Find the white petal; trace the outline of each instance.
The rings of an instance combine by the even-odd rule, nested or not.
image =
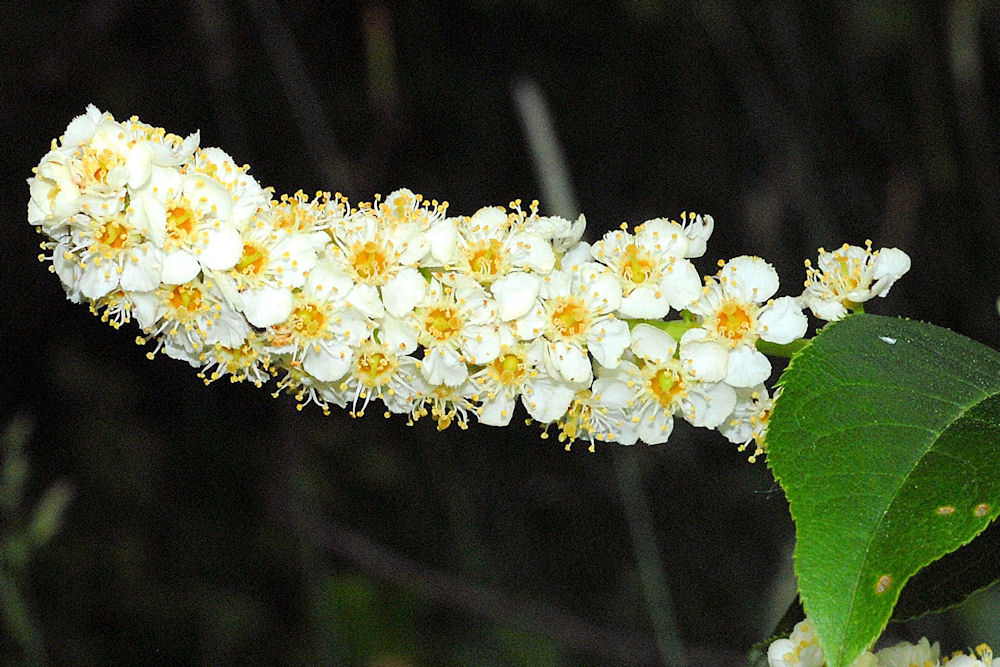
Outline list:
[[[550,423],[562,417],[567,411],[575,395],[575,391],[566,385],[555,381],[543,375],[528,384],[522,397],[522,403],[531,417],[537,421],[544,424]]]
[[[97,265],[93,259],[81,276],[79,286],[83,295],[90,299],[98,299],[118,287],[119,283],[118,267],[114,262],[104,261]]]
[[[161,281],[169,285],[177,285],[186,283],[194,279],[201,270],[200,264],[191,254],[184,250],[177,249],[164,253]]]
[[[496,327],[492,325],[465,326],[462,332],[464,338],[461,348],[463,354],[471,364],[486,364],[497,358],[500,352],[500,344]]]
[[[549,344],[549,357],[559,374],[569,382],[589,385],[592,379],[592,368],[589,356],[579,346],[559,341]]]
[[[235,228],[224,226],[219,228],[213,228],[206,231],[207,243],[199,256],[201,263],[208,268],[216,270],[226,270],[232,268],[240,259],[243,253],[243,243],[241,235]]]
[[[478,414],[478,421],[484,424],[494,426],[506,426],[510,423],[515,407],[515,400],[504,392],[502,392],[493,398],[484,400],[481,405]]]
[[[519,232],[511,235],[507,242],[507,246],[511,249],[513,266],[526,268],[541,274],[547,274],[553,270],[555,263],[555,255],[550,243],[539,235],[526,232]]]
[[[766,301],[776,292],[779,286],[778,274],[772,265],[759,257],[747,256],[739,256],[728,261],[721,270],[722,276],[726,278],[725,289],[727,293],[743,300],[759,303]]]
[[[162,253],[156,250],[143,247],[133,251],[130,256],[125,259],[120,281],[123,290],[144,292],[154,290],[160,283],[162,271]]]
[[[468,367],[453,350],[439,347],[431,350],[427,350],[420,367],[422,376],[433,385],[444,384],[450,386],[458,386],[468,378]]]
[[[310,345],[307,349],[303,362],[303,369],[318,380],[325,382],[331,382],[341,379],[347,372],[351,366],[352,358],[352,351],[349,346],[336,344],[322,345],[318,350]]]
[[[408,320],[387,316],[382,322],[379,331],[379,337],[389,349],[403,354],[407,354],[415,350],[417,346],[417,332]]]
[[[702,342],[694,341],[684,342],[682,338],[680,358],[685,367],[689,368],[697,379],[706,382],[716,382],[723,379],[727,373],[729,350],[724,346],[715,342]]]
[[[448,218],[435,221],[425,234],[432,255],[440,265],[449,265],[454,263],[457,252],[457,246],[458,232],[455,218]]]
[[[789,295],[775,300],[760,310],[758,317],[761,338],[767,341],[782,344],[786,344],[804,336],[808,326],[808,320],[795,299]]]
[[[383,303],[387,312],[396,317],[402,317],[413,310],[417,303],[424,297],[427,287],[427,282],[417,269],[410,267],[405,267],[386,282],[381,291]]]
[[[640,323],[631,330],[631,351],[644,360],[656,363],[664,363],[674,355],[676,348],[676,341],[667,333],[648,324]]]
[[[535,304],[541,287],[541,279],[536,275],[523,272],[516,272],[505,275],[491,285],[491,292],[497,304],[499,320],[506,322],[522,317],[527,314]]]
[[[767,357],[754,348],[748,345],[740,345],[729,352],[727,375],[725,381],[734,387],[750,387],[764,382],[771,375],[771,366]]]
[[[685,309],[702,294],[702,280],[697,270],[688,259],[678,259],[673,262],[664,274],[660,282],[660,286],[671,306],[678,311]]]
[[[629,347],[631,340],[628,325],[623,319],[609,319],[594,325],[588,333],[587,341],[590,354],[603,366],[607,368],[615,368],[619,364],[622,353]]]
[[[249,322],[256,327],[265,328],[284,321],[292,313],[293,299],[291,289],[281,288],[263,287],[258,289],[245,291],[241,295],[244,315]]]
[[[722,382],[711,385],[701,385],[701,392],[693,391],[689,394],[685,414],[688,422],[697,427],[716,428],[731,414],[735,406],[737,398],[735,390],[727,384]]]
[[[642,417],[637,425],[637,432],[640,439],[650,445],[661,444],[667,441],[673,429],[673,419],[672,415],[667,415],[662,409],[658,409],[650,416]]]
[[[627,319],[638,319],[642,318],[657,319],[663,318],[668,314],[670,307],[665,291],[658,286],[646,285],[641,285],[628,294],[624,296],[618,310],[620,316]]]
[[[373,319],[379,319],[383,317],[385,312],[379,293],[378,288],[372,285],[362,284],[356,284],[351,290],[347,300],[351,303],[349,304],[366,317]]]
[[[896,248],[881,248],[872,263],[874,284],[870,287],[874,296],[885,296],[896,280],[909,271],[911,264],[909,256],[904,252]]]
[[[569,249],[563,256],[561,262],[561,267],[565,269],[587,262],[593,261],[593,256],[591,252],[591,248],[588,243],[581,241]]]

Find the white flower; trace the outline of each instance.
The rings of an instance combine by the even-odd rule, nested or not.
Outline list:
[[[554,271],[544,278],[539,302],[531,312],[514,325],[519,336],[528,337],[527,332],[544,334],[547,366],[552,374],[580,387],[589,386],[593,376],[588,351],[597,362],[608,368],[615,368],[630,341],[627,324],[613,315],[621,303],[621,284],[619,279],[604,266],[595,262],[585,263]]]
[[[168,284],[182,284],[194,279],[203,268],[224,271],[236,265],[243,253],[243,240],[233,218],[234,198],[224,186],[205,175],[195,174],[182,174],[178,170],[154,167],[149,184],[132,199],[133,224],[164,250],[162,281]]]
[[[463,384],[468,378],[468,364],[486,364],[496,359],[500,352],[495,305],[483,288],[473,280],[452,274],[445,282],[433,278],[423,297],[414,310],[404,318],[386,317],[383,323],[383,337],[389,345],[407,352],[412,350],[417,342],[424,348],[424,356],[420,366],[421,374],[430,385],[446,384],[453,387]]]
[[[903,641],[891,647],[883,648],[876,653],[879,667],[937,667],[940,663],[940,649],[937,641],[931,646],[926,638],[921,638],[917,644],[913,644]]]
[[[685,308],[700,294],[701,280],[693,264],[684,258],[690,242],[681,225],[664,219],[654,219],[646,222],[636,228],[634,235],[623,230],[609,232],[591,248],[594,258],[608,266],[622,278],[623,298],[618,311],[621,316],[629,319],[648,318],[658,319],[665,317],[671,308],[679,311]]]
[[[444,262],[444,266],[452,266],[459,272],[472,278],[489,289],[497,304],[499,317],[504,322],[524,316],[532,307],[541,287],[541,279],[538,274],[547,274],[554,268],[555,256],[550,242],[539,234],[525,231],[517,215],[509,215],[497,207],[483,207],[470,217],[448,219],[455,222],[457,233],[454,249]]]
[[[73,217],[79,220],[71,226],[68,251],[79,268],[74,274],[75,285],[85,297],[92,300],[97,299],[120,287],[126,291],[149,292],[159,286],[163,257],[162,251],[146,239],[131,226],[131,218],[120,212],[111,216],[91,217],[80,214]]]
[[[588,440],[590,452],[595,450],[595,441],[616,442],[626,445],[633,445],[638,439],[638,429],[630,414],[633,392],[628,374],[620,371],[625,362],[617,369],[601,369],[592,386],[576,393],[566,414],[557,421],[560,442],[565,442],[567,451],[578,438]]]
[[[823,654],[811,622],[807,619],[796,624],[789,638],[777,640],[770,645],[767,654],[769,667],[821,667],[825,664]]]
[[[477,390],[472,398],[480,403],[477,414],[480,423],[502,427],[510,423],[518,396],[532,418],[543,423],[555,421],[565,414],[575,393],[574,389],[551,377],[545,370],[542,340],[537,339],[527,343],[516,339],[508,326],[500,325],[498,335],[500,350],[498,356],[473,374],[470,380]]]
[[[883,248],[875,252],[871,251],[871,241],[867,241],[864,248],[846,244],[833,252],[827,252],[820,247],[816,269],[806,260],[807,276],[804,293],[799,298],[799,302],[810,309],[817,318],[830,321],[837,320],[845,316],[850,309],[877,296],[884,297],[895,282],[910,269],[911,263],[908,254],[896,248]]]
[[[308,273],[318,261],[316,232],[301,230],[291,230],[275,225],[274,208],[269,207],[250,221],[249,226],[242,234],[243,253],[232,269],[216,278],[231,285],[231,289],[240,295],[233,297],[250,323],[257,327],[265,328],[287,319],[292,307],[292,291],[304,284]]]
[[[200,355],[207,346],[221,345],[230,348],[240,348],[252,332],[246,320],[221,297],[210,282],[196,280],[180,285],[161,285],[154,291],[129,293],[133,306],[132,313],[140,325],[151,337],[158,338],[158,346],[155,351],[168,344],[171,356],[184,359],[195,365],[201,365]]]
[[[731,413],[736,402],[736,395],[732,387],[722,382],[714,375],[717,364],[714,360],[688,356],[682,345],[679,357],[675,357],[676,343],[670,335],[648,324],[639,324],[632,329],[631,351],[638,358],[641,368],[627,362],[622,362],[623,372],[630,376],[628,380],[633,390],[631,412],[638,431],[638,437],[648,444],[659,444],[667,441],[673,429],[673,415],[678,414],[694,426],[715,428]]]
[[[383,309],[399,319],[409,313],[424,296],[428,283],[416,267],[419,260],[427,253],[429,242],[421,226],[410,221],[390,225],[384,218],[362,213],[350,217],[333,220],[328,231],[332,242],[328,247],[329,255],[359,286],[365,286],[368,306],[374,317]]]
[[[269,342],[268,351],[274,355],[289,354],[293,365],[301,365],[302,369],[321,382],[339,381],[350,369],[357,346],[368,337],[373,327],[370,321],[349,305],[355,286],[350,278],[326,262],[319,262],[310,272],[303,286],[294,293],[291,311],[287,319],[268,328]]]
[[[759,339],[784,345],[805,335],[808,320],[792,297],[771,298],[778,288],[778,276],[773,267],[759,257],[740,256],[723,263],[717,275],[707,280],[702,294],[688,309],[700,318],[700,326],[689,330],[681,337],[681,347],[695,357],[717,355],[720,347],[727,350],[725,382],[735,387],[751,387],[764,382],[771,373],[770,361],[754,346]]]
[[[361,342],[354,356],[351,369],[344,377],[339,386],[325,388],[322,395],[339,404],[351,405],[351,417],[360,417],[364,415],[371,401],[376,398],[382,401],[390,413],[404,414],[411,413],[417,408],[426,385],[420,381],[418,374],[419,360],[401,353],[382,342],[368,339]]]
[[[749,458],[751,463],[755,462],[757,457],[762,454],[766,432],[774,399],[770,398],[765,386],[761,384],[751,388],[736,388],[737,401],[732,413],[717,427],[720,433],[733,443],[739,445],[738,451],[744,452],[751,442],[755,442],[755,448]]]

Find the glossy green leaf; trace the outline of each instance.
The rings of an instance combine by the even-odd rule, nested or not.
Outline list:
[[[767,437],[769,464],[787,496],[796,528],[795,567],[804,608],[814,623],[830,667],[846,667],[879,636],[890,618],[903,585],[919,570],[976,537],[1000,512],[1000,354],[949,330],[927,324],[868,315],[854,315],[825,329],[793,359],[781,380],[783,392],[772,414]]]
[[[961,603],[971,594],[995,584],[1000,578],[1000,521],[994,521],[986,530],[970,543],[934,562],[916,574],[903,589],[893,612],[892,621],[906,621],[931,612],[939,612]]]

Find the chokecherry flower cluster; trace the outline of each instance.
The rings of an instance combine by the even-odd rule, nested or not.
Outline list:
[[[875,652],[866,651],[852,663],[854,667],[939,667],[944,664],[953,667],[989,667],[994,664],[992,649],[986,644],[981,644],[967,652],[957,651],[948,656],[941,657],[939,643],[932,644],[924,637],[915,644],[903,641]],[[769,645],[767,655],[769,667],[825,667],[826,662],[812,623],[808,618],[796,624],[789,637],[776,640]]]
[[[773,369],[757,344],[787,345],[806,335],[805,306],[821,319],[837,319],[874,296],[883,296],[910,265],[902,250],[849,247],[820,255],[817,270],[810,267],[803,295],[775,297],[780,283],[775,269],[760,257],[742,256],[719,262],[718,272],[702,280],[691,260],[703,256],[714,225],[711,215],[681,214],[681,221],[659,218],[611,232],[592,245],[582,240],[586,220],[539,215],[537,204],[484,207],[469,216],[448,216],[447,205],[402,189],[354,206],[340,194],[274,196],[220,148],[200,148],[198,132],[183,138],[133,119],[121,122],[91,106],[69,125],[30,177],[28,221],[47,237],[40,258],[50,260],[71,301],[85,303],[115,328],[135,319],[153,350],[196,366],[207,383],[224,376],[262,385],[275,375],[278,389],[328,411],[335,404],[360,417],[377,400],[390,412],[466,427],[471,418],[490,425],[507,425],[519,402],[533,420],[557,430],[561,440],[663,443],[669,438],[676,417],[720,432],[729,440],[760,453],[773,400],[764,385]]]

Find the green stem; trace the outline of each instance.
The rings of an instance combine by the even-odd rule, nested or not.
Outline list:
[[[810,344],[811,339],[801,338],[786,344],[778,344],[762,340],[758,340],[756,344],[757,349],[766,355],[785,358],[789,359],[806,347]]]

